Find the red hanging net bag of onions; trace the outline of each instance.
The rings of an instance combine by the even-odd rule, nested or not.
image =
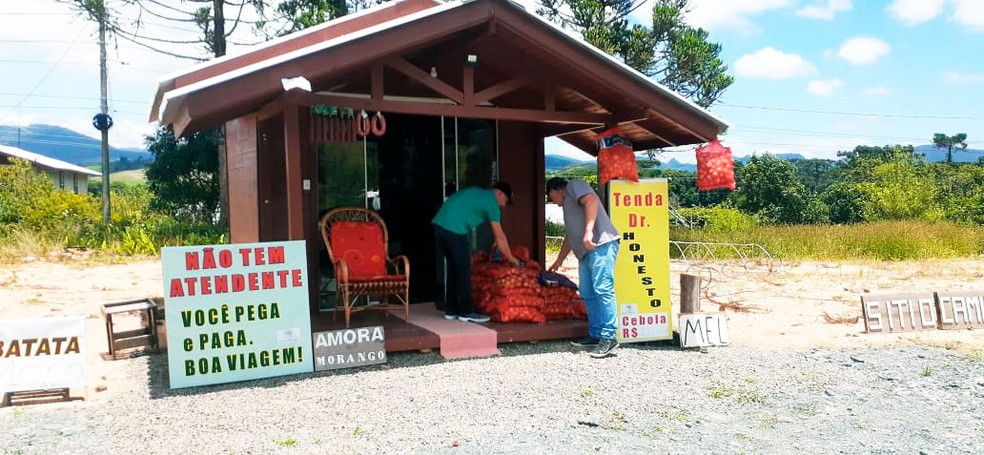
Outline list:
[[[696,150],[697,168],[697,183],[698,189],[704,191],[721,188],[735,189],[734,164],[731,149],[724,146],[715,138],[714,140]]]
[[[634,152],[630,140],[617,128],[611,128],[599,134],[594,138],[599,149],[597,157],[599,177],[598,186],[602,186],[610,180],[615,179],[625,179],[633,181],[639,181],[638,170]]]

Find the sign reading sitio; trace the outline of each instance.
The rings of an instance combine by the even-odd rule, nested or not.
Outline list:
[[[612,222],[622,235],[615,271],[616,298],[619,303],[617,318],[617,337],[620,342],[639,342],[655,340],[671,339],[672,311],[670,297],[668,202],[668,181],[664,179],[653,179],[636,182],[613,180],[609,185],[609,211]]]
[[[163,248],[162,255],[165,299],[170,385],[175,388],[231,382],[312,371],[310,323],[306,269],[307,263],[305,243],[301,241]]]
[[[950,292],[914,293],[861,296],[866,332],[870,333],[893,332],[904,332],[945,329],[984,328],[984,292]]]
[[[322,332],[318,332],[313,335],[315,366],[315,371],[329,370],[375,364],[385,363],[387,359],[385,345],[384,326],[367,327]]]
[[[85,316],[77,316],[0,320],[0,394],[10,392],[86,386],[87,382]]]

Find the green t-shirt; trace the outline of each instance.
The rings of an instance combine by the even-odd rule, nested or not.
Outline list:
[[[461,234],[468,234],[471,230],[485,222],[501,222],[501,212],[492,189],[486,189],[478,187],[470,187],[459,190],[446,200],[432,220],[432,223],[454,233]]]

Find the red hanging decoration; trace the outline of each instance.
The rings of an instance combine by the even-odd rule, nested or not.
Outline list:
[[[722,145],[717,138],[705,145],[700,147],[696,150],[697,168],[697,183],[698,189],[704,191],[721,188],[735,189],[734,163],[731,149]]]
[[[616,126],[599,134],[594,138],[599,150],[597,155],[599,178],[599,186],[604,186],[609,180],[621,178],[639,182],[638,170],[635,155],[630,141]]]

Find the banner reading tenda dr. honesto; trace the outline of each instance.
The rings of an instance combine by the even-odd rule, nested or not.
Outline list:
[[[622,236],[615,271],[616,298],[618,303],[617,322],[619,341],[624,343],[668,339],[672,339],[672,312],[670,298],[668,203],[668,181],[664,179],[651,179],[637,182],[614,180],[609,185],[609,212],[613,223]]]
[[[162,256],[170,386],[176,388],[241,381],[313,371],[305,246],[303,241],[278,242],[162,248]]]

